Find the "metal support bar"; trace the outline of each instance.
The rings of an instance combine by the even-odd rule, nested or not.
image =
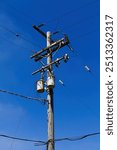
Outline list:
[[[61,47],[60,48],[66,45],[69,44],[69,41],[68,38],[63,38],[51,44],[51,45],[50,45],[36,53],[37,53],[31,56],[31,58],[34,58],[46,51],[46,54],[47,54],[47,50],[49,50],[50,48],[52,49],[52,47],[56,46],[61,43]],[[54,51],[57,50],[58,47],[54,48]],[[53,50],[52,50],[53,51]]]
[[[66,53],[63,57],[59,58],[56,59],[56,60],[45,66],[44,66],[31,74],[33,75],[39,72],[44,72],[45,70],[46,68],[46,70],[51,66],[54,64],[58,64],[63,58],[65,62],[69,59],[68,55]]]
[[[38,26],[34,25],[33,24],[33,28],[46,38],[47,38],[46,34],[41,30],[40,30]]]
[[[52,49],[52,53],[55,52],[55,51],[60,49],[66,45],[68,44],[66,43],[61,43],[61,45],[59,45]],[[35,57],[35,62],[39,61],[39,60],[48,55],[47,51],[46,53],[40,56]]]

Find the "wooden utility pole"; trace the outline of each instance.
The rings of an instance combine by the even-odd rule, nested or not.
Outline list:
[[[63,38],[56,41],[53,41],[51,38],[51,32],[48,31],[47,34],[45,33],[39,28],[41,26],[35,26],[34,24],[33,28],[37,31],[45,38],[46,38],[47,42],[47,47],[44,48],[39,51],[30,57],[33,58],[34,58],[35,62],[39,61],[45,57],[47,58],[47,65],[41,65],[43,66],[39,69],[33,72],[32,75],[37,74],[35,73],[39,73],[41,74],[41,78],[37,83],[37,91],[41,93],[45,91],[43,90],[46,89],[47,95],[48,111],[47,109],[48,117],[48,137],[47,146],[47,150],[53,150],[55,149],[54,134],[54,106],[53,93],[53,89],[55,85],[53,70],[53,66],[59,67],[61,61],[64,60],[65,64],[69,58],[67,54],[53,61],[52,58],[52,54],[56,51],[69,44],[69,40],[66,34]],[[47,81],[44,81],[44,76],[43,78],[44,72],[47,72]],[[45,86],[46,88],[43,87]]]
[[[47,88],[47,92],[48,108],[47,112],[48,114],[48,139],[47,150],[54,150],[54,110],[53,95],[53,89],[49,87]],[[47,65],[51,64],[52,60],[52,54],[51,49],[48,50]],[[51,78],[52,76],[54,79],[52,69],[52,65],[50,65],[49,69],[48,67],[47,78]],[[51,45],[51,33],[49,32],[47,32],[47,47]]]

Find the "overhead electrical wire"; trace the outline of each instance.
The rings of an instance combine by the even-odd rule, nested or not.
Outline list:
[[[55,142],[64,141],[75,141],[85,139],[85,138],[97,135],[101,134],[98,132],[94,133],[88,134],[82,136],[76,137],[68,137],[70,138],[66,137],[66,138],[55,139]]]
[[[0,137],[6,138],[10,139],[17,140],[25,142],[30,142],[35,143],[35,146],[40,146],[47,145],[49,141],[45,142],[46,141],[36,140],[26,138],[22,138],[11,136],[4,134],[0,134]],[[82,140],[89,137],[98,135],[101,133],[99,132],[95,132],[97,133],[92,133],[81,136],[75,137],[68,137],[56,139],[54,140],[55,142],[68,141],[75,141]]]
[[[78,39],[84,38],[84,37],[94,33],[100,30],[98,29],[100,28],[97,28],[93,30],[83,34],[74,36],[74,37],[70,39],[73,39],[71,40],[76,39],[76,36],[78,36]],[[91,68],[90,68],[84,60],[82,56],[81,61],[82,59],[83,68],[88,72],[94,75]],[[78,57],[80,55],[78,51],[73,48],[72,48],[71,52],[75,55],[74,56]]]
[[[48,24],[52,22],[54,22],[59,19],[59,23],[61,18],[73,13],[78,11],[83,8],[87,7],[89,4],[89,6],[95,4],[99,2],[98,0],[93,0],[95,1],[92,1],[82,5],[82,6],[76,8],[64,13],[63,14],[59,16],[54,18],[55,19],[50,19],[49,21],[45,21],[47,22],[43,24],[45,25]],[[32,19],[37,22],[37,21],[38,20],[33,17],[28,15],[29,14],[18,9],[14,6],[10,4],[8,4],[12,9],[16,9],[17,11],[14,12],[20,12],[20,16],[22,12],[23,18],[25,15],[27,19],[27,16],[31,21],[32,23]]]
[[[9,94],[20,97],[25,99],[38,101],[41,102],[46,103],[44,102],[49,102],[45,99],[41,99],[27,96],[22,95],[18,93],[12,92],[5,90],[0,89],[0,92]]]
[[[76,35],[72,38],[71,37],[72,40],[76,38],[77,35],[78,39],[84,38],[84,37],[94,33],[100,30],[99,29],[98,27],[96,28],[95,29],[82,34]]]
[[[15,35],[15,36],[20,37],[22,39],[34,45],[34,46],[40,46],[39,45],[29,40],[29,39],[25,38],[23,36],[9,29],[10,28],[4,27],[4,26],[0,26],[9,32]],[[86,4],[82,6],[80,8],[84,7],[84,6],[90,5],[94,3],[96,3],[99,2],[97,0],[96,1],[93,1]],[[73,13],[74,11],[78,11],[76,9],[72,10],[63,14],[63,16],[69,14],[69,13]],[[68,26],[69,29],[71,26],[73,26],[73,24]],[[78,9],[79,10],[79,9]],[[29,17],[29,16],[28,17]],[[81,22],[80,23],[81,23]],[[76,24],[76,23],[75,24]]]
[[[21,138],[7,135],[3,134],[0,134],[0,137],[11,139],[16,140],[27,142],[31,142],[36,143],[36,142],[42,144],[46,144],[46,142],[38,140],[29,139],[25,138]]]
[[[62,17],[70,14],[75,12],[79,10],[82,8],[86,7],[86,6],[91,5],[99,2],[97,0],[95,0],[91,2],[89,2],[77,8],[75,8],[76,9],[71,10],[59,16],[62,16],[60,18]],[[30,43],[32,43],[34,46],[38,46],[39,45],[34,43],[35,43],[23,37],[21,35],[16,33],[17,33],[7,28],[4,28],[6,30],[10,32],[15,35],[15,36],[18,35],[18,37],[22,38],[24,40]],[[21,10],[20,13],[22,13],[24,15],[25,14],[25,16],[29,17],[29,15],[23,12]],[[16,9],[18,9],[10,4],[10,6]],[[71,26],[73,26],[73,24],[68,26],[69,29]],[[53,19],[53,21],[51,20],[52,22],[57,19],[57,18],[56,19]],[[32,16],[31,19],[32,19]],[[18,10],[19,11],[19,10]],[[58,17],[59,18],[59,17]],[[60,20],[59,20],[60,21]],[[47,21],[48,22],[48,21]],[[50,21],[49,21],[50,22]],[[80,23],[81,23],[81,22]],[[76,23],[75,23],[76,24]]]
[[[70,31],[72,31],[74,26],[82,24],[87,21],[97,18],[99,16],[98,12],[97,14],[89,16],[87,16],[80,20],[78,20],[75,22],[71,24],[67,24],[65,27],[64,25],[62,30],[67,31],[67,32]],[[61,19],[63,17],[59,18]],[[60,19],[59,21],[60,22]]]
[[[56,22],[59,18],[59,22],[61,18],[73,13],[78,11],[83,8],[87,7],[89,4],[89,6],[95,4],[99,2],[98,0],[94,0],[90,2],[86,2],[88,3],[81,5],[83,6],[79,6],[62,14],[59,16],[49,20],[45,22],[45,24],[49,24],[53,22]],[[12,10],[15,9],[15,12],[19,13],[18,12],[20,13],[21,16],[21,14],[30,20],[30,23],[32,23],[32,20],[38,22],[38,20],[32,16],[25,12],[19,9],[16,9],[18,8],[14,6],[10,3],[7,3],[8,6],[12,8]]]
[[[71,40],[76,39],[76,35],[78,38],[79,39],[80,39],[84,37],[94,33],[100,30],[98,29],[100,28],[95,28],[95,29],[90,31],[83,34],[75,35],[75,36],[70,38]],[[78,58],[79,54],[75,49],[74,51],[74,48],[70,46],[69,48],[72,53],[76,56],[77,56]],[[61,31],[60,31],[61,33],[63,32]],[[54,55],[55,55],[55,54],[54,53]]]
[[[77,35],[70,39],[73,39],[77,36],[79,36],[79,39],[84,37],[85,36],[86,36],[95,32],[99,30],[97,28],[94,30],[90,31],[83,34]],[[16,35],[17,34],[13,31],[7,28],[6,27],[7,31],[11,32],[11,33]],[[14,43],[14,44],[19,46],[19,47],[23,48],[28,49],[28,48],[21,46],[18,45],[19,44]],[[78,56],[78,53],[72,49],[71,51],[74,52],[75,55]],[[57,52],[56,52],[52,55],[56,55]],[[13,41],[8,41],[11,42]],[[60,32],[62,32],[61,30]],[[58,47],[58,49],[59,49],[59,48]]]
[[[67,12],[66,12],[59,16],[54,18],[55,19],[51,19],[45,22],[47,23],[44,24],[50,24],[48,23],[55,22],[58,18],[59,20],[59,22],[62,17],[66,17],[68,15],[78,11],[83,8],[89,6],[87,5],[91,5],[99,2],[98,0],[93,0],[95,1],[89,2],[87,3],[79,7],[79,6],[76,8]]]
[[[9,28],[2,25],[0,25],[0,27],[7,31],[8,32],[14,35],[19,38],[19,37],[25,41],[37,47],[39,47],[39,45],[34,42],[33,42],[30,40],[26,38],[20,34],[10,29]]]
[[[15,41],[8,39],[10,38],[7,38],[2,35],[0,35],[1,37],[4,41],[17,46],[19,48],[27,50],[30,50],[30,48],[24,46],[18,45],[20,44],[13,42]],[[32,51],[32,50],[31,49],[31,51]]]
[[[34,45],[34,46],[38,46],[39,47],[39,45],[38,45],[35,43],[34,43],[31,41],[23,37],[19,34],[15,32],[12,30],[10,30],[10,29],[0,25],[0,27],[1,27],[7,31],[15,35],[16,36],[17,36],[26,41]],[[87,34],[92,33],[92,31],[90,31],[84,34],[79,35],[80,37],[79,38],[83,37],[85,35],[89,35]],[[19,44],[13,43],[16,45],[17,45]],[[61,30],[58,31],[63,32]],[[28,49],[27,47],[26,49]],[[73,25],[72,24],[72,26],[73,26]],[[9,40],[9,42],[10,42],[10,41]],[[24,46],[24,48],[25,48],[25,47]]]
[[[88,21],[94,19],[100,15],[96,14],[94,15],[89,16],[77,21],[76,22],[71,24],[64,27],[63,26],[63,30],[64,30],[68,31],[73,29],[74,26],[82,24],[87,21],[90,22]]]
[[[81,136],[75,137],[68,137],[56,139],[53,141],[56,142],[69,141],[73,141],[71,142],[75,141],[82,140],[86,138],[98,135],[100,135],[100,132],[95,132],[97,133],[92,133]],[[42,146],[40,144],[36,143],[35,142],[35,146]],[[48,144],[48,142],[52,141],[50,140],[47,142],[45,143]]]
[[[9,32],[17,36],[21,36],[20,35],[13,31],[8,28],[4,27],[0,25],[0,26]],[[81,38],[85,36],[94,32],[96,31],[91,31],[89,32],[88,32],[84,34],[79,35],[80,37],[78,38]],[[56,54],[55,52],[54,56]],[[27,41],[26,38],[25,40]],[[78,55],[77,53],[76,55]],[[29,40],[28,39],[28,41],[29,41]],[[72,52],[73,52],[73,51],[72,50]]]

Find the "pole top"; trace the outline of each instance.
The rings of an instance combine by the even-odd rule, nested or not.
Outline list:
[[[47,31],[47,36],[50,36],[51,34],[51,32],[49,31]]]

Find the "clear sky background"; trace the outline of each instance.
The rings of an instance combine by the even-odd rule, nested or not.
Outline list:
[[[55,32],[54,31],[60,30],[68,35],[70,39],[71,45],[74,50],[74,54],[66,47],[65,47],[57,52],[53,59],[63,56],[66,52],[69,55],[70,59],[67,64],[62,62],[59,68],[54,68],[54,73],[56,76],[56,86],[54,90],[55,125],[55,138],[72,137],[83,135],[99,131],[99,64],[99,0],[49,0],[51,1],[43,0],[11,0],[13,1],[5,0],[1,0],[0,3],[0,89],[11,91],[28,96],[43,98],[46,98],[46,93],[42,94],[38,94],[36,91],[36,86],[35,82],[40,78],[39,74],[32,76],[31,73],[41,67],[38,61],[36,64],[30,57],[34,52],[31,50],[37,51],[47,46],[44,38],[32,28],[32,24],[38,25],[45,22],[45,26],[41,28],[45,31]],[[47,140],[47,106],[35,101],[27,100],[14,96],[2,93],[0,93],[0,134],[8,134],[8,135],[26,138],[42,140]],[[99,136],[94,136],[80,141],[70,142],[63,141],[56,143],[56,150],[99,150]],[[33,143],[21,142],[14,140],[10,140],[0,137],[0,149],[3,150],[45,150],[45,146],[41,147],[36,147]],[[53,35],[53,39],[57,40],[62,37],[63,34]],[[89,66],[91,70],[91,73],[87,72],[84,67],[85,65]],[[63,81],[65,85],[64,87],[58,82],[59,78]],[[16,37],[15,33],[20,35]]]

